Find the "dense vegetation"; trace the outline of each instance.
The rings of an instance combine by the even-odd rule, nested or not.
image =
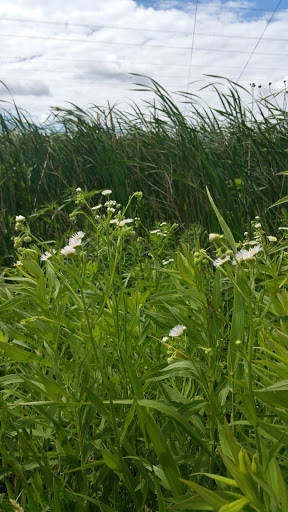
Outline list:
[[[186,227],[199,224],[208,231],[214,231],[217,225],[211,212],[205,186],[209,187],[220,211],[235,235],[240,238],[247,225],[256,215],[260,215],[281,196],[288,194],[287,182],[277,174],[287,169],[287,153],[288,143],[286,110],[278,103],[283,102],[283,95],[254,99],[244,108],[241,98],[242,90],[232,83],[223,91],[211,85],[221,107],[216,110],[206,108],[194,95],[182,94],[179,99],[185,102],[185,116],[170,96],[156,82],[152,82],[151,93],[155,99],[142,111],[135,104],[129,114],[114,108],[105,110],[95,106],[86,112],[74,105],[66,109],[53,109],[49,121],[40,127],[18,109],[14,116],[3,110],[0,119],[1,241],[2,253],[12,255],[11,236],[11,219],[20,212],[25,215],[52,210],[53,216],[34,217],[34,232],[46,239],[63,234],[68,227],[65,215],[69,205],[63,211],[63,197],[67,199],[77,186],[89,190],[111,187],[117,200],[124,205],[135,190],[142,190],[144,200],[140,216],[147,227],[157,220],[170,220]],[[276,209],[267,211],[266,220],[272,229],[280,212]]]
[[[166,118],[140,119],[126,131],[106,125],[77,110],[61,113],[64,131],[46,133],[24,122],[4,122],[1,143],[2,173],[3,234],[10,265],[2,269],[0,283],[0,416],[0,509],[12,512],[163,512],[167,511],[288,512],[288,273],[288,230],[285,197],[265,213],[265,209],[286,193],[284,112],[272,105],[269,118],[247,120],[233,88],[235,115],[225,113],[225,126],[213,115],[200,125],[190,126],[162,90],[158,88]],[[229,151],[242,165],[224,177],[223,168]],[[242,154],[235,141],[243,122]],[[65,201],[60,196],[60,180],[64,180]],[[221,132],[230,145],[226,147],[219,139]],[[264,157],[263,139],[270,140]],[[25,159],[31,150],[30,169]],[[46,160],[40,164],[46,146]],[[140,191],[128,194],[136,185]]]

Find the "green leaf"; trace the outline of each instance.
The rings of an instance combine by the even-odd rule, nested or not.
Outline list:
[[[179,413],[176,408],[155,400],[149,400],[143,399],[145,400],[138,400],[139,405],[155,409],[161,412],[166,416],[170,417],[172,419],[195,441],[197,446],[201,447],[207,454],[211,455],[210,451],[204,442],[199,437],[184,416]]]
[[[208,187],[206,187],[207,194],[210,202],[215,213],[218,219],[219,223],[226,238],[228,242],[234,253],[235,254],[237,253],[237,249],[235,241],[231,231],[218,210],[215,204],[209,191]]]
[[[187,498],[186,496],[179,498],[179,501],[175,502],[176,503],[167,507],[167,510],[171,510],[176,509],[177,511],[180,510],[188,511],[189,510],[193,510],[198,512],[201,511],[212,511],[214,510],[202,497],[198,495],[194,495],[194,496]]]
[[[181,481],[193,488],[193,490],[197,492],[212,508],[212,510],[219,511],[220,507],[221,507],[229,502],[218,495],[214,492],[203,487],[193,482],[181,479]]]
[[[278,205],[280,205],[284,203],[288,202],[288,196],[286,196],[280,199],[276,202],[270,206],[269,207],[268,209],[272,208]]]
[[[244,497],[229,504],[224,505],[219,511],[220,512],[238,512],[242,511],[247,504],[249,504],[249,500],[246,498]]]
[[[15,344],[1,343],[0,347],[7,356],[11,358],[11,362],[24,362],[31,363],[35,362],[52,368],[52,363],[41,357],[36,354],[26,350],[21,349],[15,346]],[[7,364],[7,362],[0,364],[0,365]]]
[[[105,463],[110,469],[115,470],[121,472],[122,469],[120,459],[114,454],[111,451],[107,450],[101,450],[102,455]]]
[[[152,417],[146,414],[144,419],[148,434],[150,438],[155,451],[157,455],[159,461],[164,472],[170,487],[171,491],[174,496],[180,495],[182,492],[182,486],[179,480],[179,476],[175,462],[172,454],[160,429]]]
[[[192,476],[200,474],[206,476],[222,483],[229,486],[238,488],[239,487],[236,481],[232,479],[219,475],[207,473],[194,473],[190,475]]]
[[[288,380],[284,380],[276,382],[272,385],[260,390],[254,390],[253,392],[257,397],[275,407],[279,407],[283,408],[288,409]]]

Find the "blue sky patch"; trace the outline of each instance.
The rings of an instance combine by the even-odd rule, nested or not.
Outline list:
[[[218,0],[216,1],[198,0],[198,7],[203,7],[207,4],[213,4],[217,7],[219,7],[219,12],[223,10],[230,10],[238,13],[241,18],[248,19],[258,19],[263,17],[263,16],[271,16],[274,10],[278,6],[277,12],[284,9],[288,9],[288,0],[282,0],[279,5],[279,0],[258,0],[250,1],[248,0],[244,1]],[[134,0],[136,4],[147,8],[151,7],[156,10],[167,10],[172,9],[183,10],[185,11],[196,5],[196,0]]]

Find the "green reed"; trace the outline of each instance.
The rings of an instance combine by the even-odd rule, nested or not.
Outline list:
[[[206,185],[210,189],[221,213],[234,233],[241,237],[245,226],[257,214],[261,214],[280,197],[287,194],[286,180],[277,173],[287,170],[287,127],[286,110],[279,105],[282,96],[274,95],[253,99],[244,107],[241,87],[228,81],[225,91],[215,83],[210,85],[221,106],[216,110],[203,106],[203,101],[191,94],[179,93],[177,101],[155,81],[151,80],[151,86],[138,86],[151,94],[151,100],[142,111],[136,104],[129,113],[113,108],[102,109],[96,105],[85,111],[75,105],[65,109],[53,107],[48,123],[38,126],[19,109],[14,116],[4,111],[0,116],[1,220],[1,236],[2,254],[12,253],[11,238],[11,217],[19,214],[30,215],[41,209],[46,216],[34,217],[34,231],[44,239],[63,234],[70,225],[68,221],[69,205],[62,207],[62,197],[69,198],[77,186],[90,190],[110,186],[115,192],[116,199],[123,205],[134,190],[142,190],[144,199],[140,215],[147,227],[158,219],[168,219],[187,227],[200,225],[210,232],[217,229],[206,192]],[[280,207],[266,213],[266,220],[272,228],[280,213]],[[180,103],[185,103],[185,114]]]

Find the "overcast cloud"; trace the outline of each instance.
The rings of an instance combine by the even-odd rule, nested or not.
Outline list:
[[[8,1],[2,0],[0,7],[0,80],[6,84],[18,106],[27,110],[36,121],[42,121],[49,115],[49,106],[66,106],[71,102],[85,108],[92,104],[103,106],[116,103],[127,110],[127,101],[145,99],[145,93],[132,91],[133,83],[142,79],[133,77],[131,73],[147,75],[155,79],[169,91],[188,91],[195,94],[208,81],[204,74],[222,75],[239,82],[248,89],[251,82],[261,85],[261,94],[280,91],[288,74],[287,49],[288,35],[288,0],[227,1],[145,0],[71,0],[67,2],[63,0],[18,0]],[[0,101],[9,99],[6,88],[0,84]],[[213,95],[203,92],[204,99],[213,104]]]

